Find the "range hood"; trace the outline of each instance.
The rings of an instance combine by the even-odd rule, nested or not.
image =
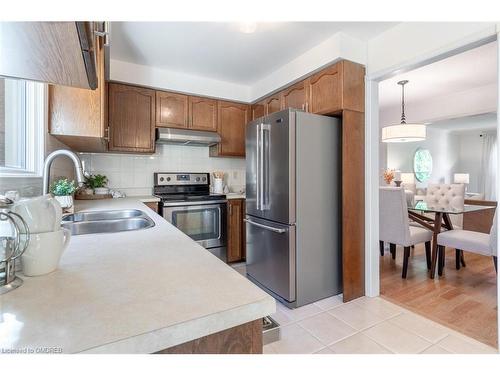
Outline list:
[[[218,133],[207,131],[201,131],[185,129],[165,128],[156,128],[156,143],[161,144],[171,144],[195,146],[206,147],[218,144],[222,140]]]

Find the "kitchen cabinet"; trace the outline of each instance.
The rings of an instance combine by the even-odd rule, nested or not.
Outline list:
[[[281,94],[277,93],[265,99],[265,115],[267,115],[280,111],[283,107],[282,108]]]
[[[103,152],[107,150],[107,93],[105,80],[104,47],[102,38],[96,37],[94,41],[94,49],[96,57],[97,79],[97,90],[91,90],[59,85],[49,85],[48,91],[49,133],[74,150],[84,152]]]
[[[310,99],[309,108],[312,113],[321,114],[333,113],[337,111],[341,110],[341,79],[340,64],[335,64],[315,74],[308,79],[309,99]]]
[[[109,151],[121,152],[144,153],[153,153],[155,149],[155,91],[150,89],[114,83],[109,83],[109,145],[108,147]]]
[[[156,91],[156,126],[159,127],[184,128],[188,128],[188,96],[164,91]]]
[[[144,203],[147,207],[151,209],[155,212],[158,213],[158,207],[159,203],[157,202],[144,202]]]
[[[262,101],[257,103],[256,103],[251,106],[251,116],[252,120],[265,116],[265,111],[266,105],[264,101]]]
[[[200,97],[190,96],[189,99],[189,128],[195,130],[213,131],[217,131],[217,101],[213,99],[204,98]]]
[[[282,96],[283,108],[294,108],[303,110],[308,111],[309,89],[309,79],[302,81],[295,84],[284,90],[283,89]]]
[[[224,101],[218,101],[217,105],[218,109],[217,118],[217,131],[221,138],[221,142],[217,145],[210,147],[210,156],[224,156],[245,157],[245,128],[250,119],[250,105]]]
[[[228,235],[227,242],[227,262],[233,262],[240,261],[245,258],[245,235],[246,229],[243,221],[245,213],[245,199],[230,199],[228,202],[228,227],[227,231]]]
[[[0,76],[43,82],[86,89],[96,89],[98,84],[93,46],[94,30],[98,23],[92,22],[3,22],[0,26]]]
[[[341,61],[311,76],[307,81],[309,101],[309,112],[320,114],[340,114],[342,110],[351,110],[360,112],[364,112],[364,66],[348,61]]]

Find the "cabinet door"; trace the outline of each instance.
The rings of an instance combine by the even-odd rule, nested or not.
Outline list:
[[[105,78],[103,39],[97,36],[94,40],[94,48],[96,57],[97,79],[97,90],[90,90],[58,85],[49,85],[48,89],[49,123],[49,133],[74,150],[85,152],[102,152],[107,150],[107,141],[106,137],[107,127],[107,96]]]
[[[233,200],[228,200],[228,230],[227,253],[227,261],[232,262],[239,261],[243,259],[243,211],[243,200],[239,199],[235,199]]]
[[[325,69],[310,77],[308,87],[309,85],[309,112],[319,114],[331,114],[340,111],[342,108],[342,66],[340,62]]]
[[[265,116],[265,102],[261,101],[252,105],[251,107],[252,117],[251,115],[252,120],[255,120],[257,118]]]
[[[266,115],[272,114],[272,113],[280,111],[282,108],[281,98],[281,94],[279,93],[265,99],[266,107]]]
[[[217,152],[211,152],[211,156],[230,156],[245,157],[245,131],[246,125],[249,121],[250,110],[248,105],[222,101],[218,101],[218,132],[221,137],[221,142],[217,147]]]
[[[156,91],[156,127],[188,128],[188,96],[179,94],[161,91]]]
[[[283,104],[283,108],[290,108],[301,109],[307,112],[308,108],[308,79],[297,83],[288,88],[283,91],[282,98]]]
[[[109,118],[110,134],[109,151],[154,153],[155,121],[155,91],[149,89],[119,84],[109,83]]]
[[[217,101],[212,99],[190,96],[189,99],[189,128],[196,130],[213,131],[217,131]]]

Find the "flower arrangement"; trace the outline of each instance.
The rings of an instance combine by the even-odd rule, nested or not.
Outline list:
[[[394,179],[395,175],[395,170],[391,169],[386,169],[383,173],[383,179],[389,186]]]
[[[71,181],[66,178],[59,178],[55,181],[54,181],[50,187],[50,192],[55,196],[69,196],[73,194],[76,190],[75,180],[71,180]]]

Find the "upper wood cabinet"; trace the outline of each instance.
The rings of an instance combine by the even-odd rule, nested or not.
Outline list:
[[[282,93],[282,97],[283,109],[288,108],[302,109],[303,110],[308,111],[309,87],[309,80],[304,80],[293,85],[286,89]]]
[[[281,93],[278,93],[264,99],[265,103],[265,114],[268,115],[272,113],[280,111],[283,107],[282,106]]]
[[[83,89],[59,85],[48,85],[49,133],[74,150],[84,152],[103,152],[107,150],[107,93],[105,80],[104,49],[102,38],[98,37],[93,40],[96,59],[98,86],[96,90]]]
[[[93,47],[94,32],[95,22],[3,22],[0,26],[0,76],[10,77],[87,89],[96,89],[98,84]]]
[[[254,120],[260,117],[265,116],[266,112],[266,105],[264,101],[262,101],[251,105],[251,119]]]
[[[188,96],[164,91],[156,91],[156,127],[187,128],[189,123],[188,118]]]
[[[143,153],[153,153],[155,148],[155,90],[113,83],[109,83],[109,124],[110,128],[109,135],[109,151]]]
[[[310,112],[318,114],[326,114],[341,110],[341,88],[341,64],[336,64],[313,75],[308,81],[310,96],[310,101],[309,106]]]
[[[217,130],[221,138],[221,142],[217,145],[210,147],[210,156],[226,156],[245,157],[245,128],[250,119],[250,105],[224,101],[218,101],[218,123]]]
[[[212,99],[190,96],[189,99],[189,128],[196,130],[213,131],[217,131],[217,101]]]
[[[333,114],[338,113],[343,110],[352,110],[360,112],[364,112],[364,75],[365,69],[362,65],[346,61],[341,61],[313,75],[308,79],[309,101],[309,111],[313,113],[322,114]]]

